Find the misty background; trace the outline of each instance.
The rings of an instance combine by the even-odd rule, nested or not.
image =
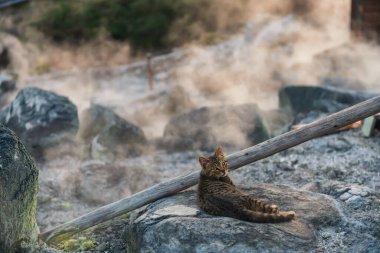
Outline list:
[[[214,105],[256,102],[263,110],[277,108],[277,91],[283,84],[324,85],[329,80],[336,84],[341,80],[346,80],[346,88],[376,90],[378,77],[377,64],[379,53],[378,45],[370,41],[363,41],[352,36],[350,28],[350,15],[351,1],[346,0],[330,1],[268,1],[264,3],[255,0],[235,1],[190,1],[192,12],[186,16],[173,18],[167,32],[162,34],[162,42],[150,45],[132,43],[126,38],[122,41],[103,30],[89,38],[84,35],[73,38],[51,34],[46,29],[60,29],[45,20],[50,12],[66,8],[91,8],[90,2],[101,5],[102,1],[84,1],[74,4],[69,1],[65,4],[42,1],[31,2],[29,7],[20,7],[20,10],[2,11],[5,15],[0,16],[3,32],[1,38],[2,44],[9,45],[12,62],[9,68],[18,79],[18,87],[23,87],[32,85],[47,89],[69,97],[78,106],[79,112],[88,107],[91,101],[114,107],[121,115],[141,125],[150,137],[159,137],[168,118],[160,112],[155,120],[149,120],[149,108],[131,108],[128,103],[134,104],[139,98],[157,93],[174,85],[180,86],[191,96],[196,107]],[[155,85],[154,91],[149,91],[144,84],[146,76],[145,65],[146,52],[161,55],[163,51],[176,53],[175,65],[163,66],[153,57]],[[135,76],[126,75],[129,63],[140,64],[141,69],[136,80]],[[159,28],[153,28],[147,33],[155,31]],[[168,5],[171,1],[162,1]],[[190,16],[197,12],[197,17]]]

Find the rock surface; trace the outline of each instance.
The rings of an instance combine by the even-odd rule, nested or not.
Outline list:
[[[78,184],[76,190],[79,198],[91,204],[105,204],[113,202],[131,194],[128,188],[124,179],[125,177],[125,168],[118,166],[110,164],[106,164],[98,161],[99,162],[94,162],[85,164],[81,166],[80,171],[79,177],[77,179]],[[121,182],[124,181],[124,184]]]
[[[16,87],[16,82],[11,76],[3,74],[0,74],[0,94],[2,94],[2,93],[14,90]]]
[[[16,84],[15,80],[11,77],[7,75],[3,74],[0,73],[0,109],[2,109],[7,103],[9,98],[10,97],[6,95],[10,93],[10,92],[15,90],[16,86]]]
[[[197,208],[195,192],[187,192],[157,201],[145,208],[133,222],[127,234],[127,239],[130,252],[198,252],[287,252],[307,252],[317,248],[317,238],[314,232],[322,227],[337,226],[344,223],[346,217],[341,213],[338,203],[333,199],[325,195],[303,191],[298,191],[285,186],[259,185],[245,190],[260,199],[270,199],[273,203],[277,203],[283,210],[293,210],[297,213],[294,221],[286,223],[266,224],[252,223],[225,217],[210,216]]]
[[[99,161],[89,161],[81,165],[78,175],[75,179],[77,183],[75,189],[78,198],[90,204],[103,205],[120,200],[120,199],[131,195],[136,192],[144,189],[156,183],[157,174],[153,172],[147,171],[143,166],[127,166],[120,163],[107,163]]]
[[[81,119],[83,126],[81,127],[80,134],[82,138],[85,142],[91,142],[91,154],[92,158],[106,161],[110,160],[114,160],[118,158],[124,158],[141,155],[147,142],[145,135],[142,129],[120,117],[109,108],[94,104],[92,104],[90,108],[83,112]]]
[[[380,161],[378,157],[380,150],[380,138],[364,138],[359,130],[353,130],[320,137],[270,157],[246,166],[231,173],[234,180],[243,185],[250,185],[260,182],[272,184],[284,184],[310,191],[329,195],[342,204],[342,211],[346,214],[348,222],[343,226],[335,226],[331,228],[322,228],[318,230],[318,248],[332,252],[377,252],[380,247],[380,176],[379,172]]]
[[[54,93],[37,88],[25,88],[18,93],[14,101],[0,113],[0,122],[14,131],[21,139],[30,150],[37,148],[45,148],[62,143],[64,139],[69,139],[74,137],[79,127],[77,109],[75,105],[69,101],[66,97],[60,96]]]
[[[110,125],[116,120],[122,120],[114,111],[107,107],[92,103],[90,107],[81,112],[80,119],[80,124],[79,135],[85,142],[90,143],[95,136],[102,130]]]
[[[126,231],[125,240],[131,252],[209,252],[262,252],[307,252],[377,252],[380,247],[380,185],[379,166],[380,138],[363,138],[359,129],[325,136],[300,145],[232,172],[231,177],[238,186],[256,186],[244,190],[254,193],[261,198],[277,203],[285,210],[295,210],[297,214],[295,222],[300,222],[293,234],[286,230],[290,223],[262,225],[249,223],[228,218],[213,217],[206,215],[197,208],[195,194],[187,192],[157,201],[142,210]],[[301,190],[299,191],[284,186],[257,185],[264,182],[271,184],[285,184]],[[261,234],[259,229],[251,229],[250,226],[265,227],[265,233]],[[297,231],[301,231],[302,237],[297,237]],[[257,234],[261,240],[254,241]],[[275,235],[271,236],[272,231]]]
[[[7,92],[12,91],[16,88],[16,82],[13,78],[9,76],[4,74],[0,74],[0,96]]]
[[[244,147],[250,146],[261,142],[269,138],[269,134],[260,111],[258,107],[254,104],[244,104],[235,106],[203,107],[178,116],[171,119],[165,128],[161,146],[170,151],[178,151],[190,149],[194,150],[211,150],[218,145]]]
[[[270,137],[274,137],[284,133],[288,131],[291,127],[292,124],[294,120],[294,116],[289,112],[287,110],[279,109],[274,109],[276,110],[271,110],[263,112],[264,117],[265,115],[265,120],[267,128],[270,134]]]
[[[38,190],[38,171],[32,159],[19,139],[11,130],[0,124],[0,216],[0,252],[6,253],[15,251],[22,247],[26,247],[37,242],[38,229],[36,221],[37,194]]]
[[[327,113],[333,113],[375,96],[371,94],[342,90],[333,88],[323,87],[301,86],[284,86],[279,92],[279,99],[280,107],[282,108],[291,110],[294,114],[303,113],[308,113],[311,111],[317,111]]]
[[[183,113],[194,109],[195,105],[192,101],[189,95],[183,87],[175,85],[168,90],[164,90],[156,94],[153,94],[136,101],[136,103],[139,107],[139,113],[151,118],[157,116],[157,114],[161,114],[171,116]]]

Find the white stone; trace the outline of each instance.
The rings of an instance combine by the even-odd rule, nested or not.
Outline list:
[[[369,194],[369,192],[364,189],[356,188],[351,188],[353,189],[349,190],[349,194],[350,193],[353,195],[358,195],[364,197],[368,196]]]
[[[340,200],[345,201],[353,196],[349,193],[347,192],[345,193],[340,196]]]
[[[174,205],[161,209],[160,209],[154,212],[154,215],[163,216],[169,216],[167,215],[174,216],[194,216],[198,214],[199,210],[195,208],[182,205]]]
[[[34,126],[31,122],[27,122],[25,125],[26,130],[29,130],[33,128]]]

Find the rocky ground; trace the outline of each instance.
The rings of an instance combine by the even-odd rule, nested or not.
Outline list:
[[[85,231],[53,248],[41,248],[41,252],[63,251],[70,252],[176,252],[246,252],[254,251],[283,252],[377,252],[379,248],[380,222],[380,137],[365,138],[359,129],[323,136],[232,172],[231,176],[238,186],[256,196],[276,203],[288,210],[294,210],[297,214],[296,219],[290,223],[276,224],[255,224],[232,219],[208,216],[197,207],[194,190],[169,197]],[[288,110],[263,111],[253,104],[196,108],[184,91],[169,87],[164,88],[161,83],[153,94],[133,100],[134,106],[132,110],[122,110],[118,107],[102,107],[94,103],[80,114],[78,134],[72,138],[59,139],[61,128],[51,127],[54,138],[50,138],[48,147],[41,146],[43,159],[38,159],[37,163],[40,173],[37,220],[42,232],[104,205],[142,190],[150,186],[176,176],[199,170],[197,159],[198,155],[208,155],[211,151],[209,145],[211,135],[213,143],[231,143],[224,148],[228,154],[257,143],[257,136],[260,141],[287,131],[292,123],[303,122],[307,123],[319,117],[351,105],[368,97],[358,93],[349,93],[328,88],[293,87],[281,89],[280,105]],[[5,109],[0,112],[26,120],[39,118],[41,122],[56,122],[45,120],[44,108],[49,108],[48,119],[55,119],[57,107],[53,102],[46,102],[47,107],[41,106],[45,92],[41,92],[41,98],[25,107],[26,103],[12,102],[13,110]],[[161,124],[162,137],[154,138],[154,124],[131,124],[127,115],[134,115],[135,108],[144,108],[143,119],[158,114],[165,115],[167,124]],[[313,101],[309,113],[296,106],[305,102],[301,99]],[[106,145],[98,140],[100,136],[115,140],[113,145]],[[78,123],[78,116],[74,113],[64,121]],[[231,121],[226,111],[234,111],[235,117]],[[128,88],[132,95],[141,92],[140,88],[135,90]],[[173,110],[173,105],[181,105],[182,110]],[[249,112],[253,113],[249,119],[243,116]],[[238,137],[244,136],[248,141],[239,141]],[[195,138],[199,146],[188,141]],[[50,140],[59,144],[52,148]],[[129,152],[115,156],[120,150]],[[218,114],[216,123],[211,119]],[[214,132],[218,127],[225,131]],[[168,141],[176,145],[165,145]],[[125,138],[118,138],[124,132]],[[141,123],[145,121],[132,120]]]
[[[217,218],[206,215],[196,206],[195,195],[191,191],[161,200],[127,216],[119,218],[97,227],[78,236],[79,240],[89,239],[94,242],[94,247],[89,252],[179,252],[213,252],[217,251],[230,252],[240,252],[254,250],[284,251],[351,252],[377,252],[379,248],[380,222],[380,161],[378,157],[380,150],[380,137],[364,138],[359,130],[351,130],[315,139],[250,165],[244,166],[230,174],[238,186],[263,199],[267,199],[279,204],[286,210],[296,210],[297,216],[295,221],[278,225],[267,225],[247,223],[229,218]],[[102,185],[94,195],[110,192],[118,192],[130,188],[126,195],[168,178],[198,170],[197,159],[198,152],[183,152],[171,154],[159,153],[126,160],[120,163],[126,168],[145,167],[154,174],[145,174],[136,187],[127,179],[133,176],[133,170],[125,171],[123,182],[104,189]],[[56,188],[56,198],[52,193],[47,194],[47,188],[54,189],[54,184],[47,185],[48,174],[53,175],[59,170],[51,167],[42,170],[38,221],[42,230],[74,217],[96,207],[96,205],[82,205],[87,201],[65,196]],[[252,240],[244,239],[247,234],[255,235]]]

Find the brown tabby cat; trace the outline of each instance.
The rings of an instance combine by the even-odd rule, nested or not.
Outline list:
[[[216,150],[214,155],[207,158],[199,157],[199,161],[202,167],[199,185],[198,188],[198,197],[200,208],[209,214],[232,217],[235,218],[248,221],[265,223],[272,222],[280,222],[289,221],[293,219],[295,215],[295,211],[279,211],[277,206],[266,204],[239,190],[233,183],[228,174],[228,163],[221,147]]]

